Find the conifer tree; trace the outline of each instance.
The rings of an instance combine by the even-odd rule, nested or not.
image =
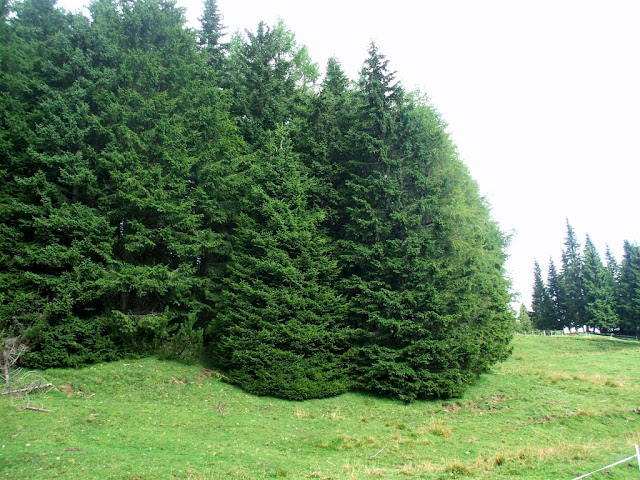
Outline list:
[[[13,252],[10,268],[13,272],[9,304],[19,328],[28,330],[25,336],[31,343],[32,351],[22,358],[35,366],[65,365],[115,356],[114,348],[105,334],[108,324],[95,312],[101,312],[100,289],[106,266],[111,261],[113,240],[104,235],[110,230],[108,221],[97,208],[102,198],[98,177],[93,168],[96,161],[96,116],[92,108],[92,96],[100,76],[91,59],[91,35],[88,21],[81,16],[67,14],[55,8],[54,2],[29,0],[17,5],[11,26],[30,59],[24,70],[16,72],[11,87],[14,97],[22,100],[23,119],[15,124],[24,131],[14,137],[12,149],[4,159],[11,173],[5,192],[11,192],[9,215],[2,220],[5,225],[14,227]]]
[[[268,139],[269,132],[296,119],[298,106],[305,103],[303,99],[318,76],[317,66],[311,61],[306,47],[298,45],[292,32],[281,21],[271,28],[261,21],[255,33],[246,30],[246,38],[236,34],[232,39],[229,48],[228,68],[225,85],[232,93],[232,112],[236,117],[243,135],[251,147],[260,149]]]
[[[548,278],[548,283],[546,286],[542,278],[542,272],[538,260],[534,261],[534,281],[532,301],[532,310],[531,319],[535,328],[542,330],[554,330],[561,327],[558,321],[557,308],[554,300],[557,281],[557,274],[555,274],[555,267],[552,259],[550,259]],[[550,291],[549,283],[554,291]]]
[[[584,304],[584,295],[582,281],[582,274],[583,260],[580,250],[580,245],[570,224],[567,218],[567,234],[565,240],[565,247],[562,253],[562,266],[559,278],[559,291],[558,295],[560,308],[566,315],[566,326],[576,327],[584,325],[585,321]]]
[[[545,284],[542,278],[542,273],[540,265],[538,261],[534,259],[534,279],[532,297],[532,308],[531,319],[535,328],[544,329],[544,325],[545,323],[543,314],[546,297],[547,297]]]
[[[9,325],[9,319],[15,318],[18,323],[30,324],[35,321],[39,308],[33,308],[42,300],[35,291],[28,291],[28,282],[21,274],[20,269],[16,262],[16,256],[23,248],[23,238],[19,215],[16,214],[14,203],[21,190],[15,181],[16,177],[30,174],[22,165],[27,162],[27,153],[30,129],[28,119],[30,102],[38,99],[37,90],[32,89],[35,79],[33,75],[33,64],[36,60],[35,47],[30,36],[17,31],[15,5],[2,1],[2,22],[0,26],[0,100],[0,330],[9,331],[19,327]]]
[[[218,315],[210,330],[213,339],[212,351],[218,365],[225,370],[231,381],[252,393],[299,400],[335,395],[344,391],[350,386],[347,364],[343,356],[348,346],[349,331],[345,323],[345,303],[333,287],[338,271],[337,263],[332,257],[329,241],[320,228],[323,214],[310,205],[310,193],[313,188],[313,181],[295,153],[284,129],[278,129],[272,136],[265,151],[255,156],[246,174],[246,181],[230,269]]]
[[[211,258],[223,250],[224,239],[217,230],[223,222],[215,201],[223,190],[216,166],[225,161],[224,152],[235,142],[219,91],[205,79],[207,72],[197,50],[193,33],[183,28],[184,18],[173,2],[153,0],[115,4],[107,0],[98,0],[91,5],[92,21],[54,9],[53,2],[26,1],[20,6],[13,21],[17,38],[33,52],[28,83],[31,94],[23,103],[24,143],[7,157],[13,177],[4,191],[14,204],[6,224],[20,228],[10,247],[3,247],[3,259],[12,258],[13,279],[23,279],[11,301],[31,306],[18,319],[25,328],[30,327],[31,352],[24,359],[37,366],[62,365],[116,357],[122,348],[142,349],[156,344],[171,329],[191,324],[212,306],[204,291],[210,290],[208,266]]]
[[[610,283],[612,280],[614,284],[617,284],[619,278],[620,270],[618,263],[609,246],[607,244],[605,254],[605,265],[607,270],[609,274],[608,276]]]
[[[623,257],[620,268],[619,287],[619,307],[620,326],[625,333],[640,337],[640,246],[625,240],[623,248]]]
[[[561,292],[560,280],[554,261],[550,257],[547,280],[547,290],[548,300],[546,310],[547,319],[546,322],[547,328],[554,330],[561,329],[568,326],[566,319],[566,314],[560,302]]]
[[[584,252],[583,280],[586,325],[594,328],[598,328],[605,332],[619,324],[619,320],[616,312],[615,291],[614,289],[615,285],[610,271],[603,265],[600,257],[593,243],[587,234]]]
[[[124,5],[121,16],[104,9],[94,21],[117,46],[118,61],[122,66],[110,92],[109,105],[102,117],[102,124],[110,138],[101,158],[105,172],[105,189],[109,194],[109,217],[117,232],[116,260],[111,267],[105,285],[112,292],[112,309],[121,312],[116,318],[125,325],[132,325],[137,336],[150,329],[161,332],[167,327],[190,329],[201,316],[210,317],[216,289],[214,282],[218,263],[225,262],[228,256],[227,217],[219,205],[233,197],[225,177],[233,171],[228,159],[241,148],[233,133],[227,105],[197,49],[195,33],[184,28],[183,11],[175,7],[175,2],[162,0],[146,0]]]
[[[516,330],[521,333],[528,333],[532,331],[533,325],[531,320],[530,315],[525,305],[521,303],[520,307],[517,320]]]
[[[201,28],[199,40],[200,46],[204,48],[207,56],[207,63],[215,69],[220,70],[225,57],[225,53],[227,46],[221,42],[225,26],[222,23],[222,17],[217,5],[217,0],[205,0],[203,14],[199,19],[201,23]]]
[[[352,146],[345,169],[348,175],[339,198],[344,199],[342,229],[337,234],[343,273],[341,287],[349,301],[349,317],[355,326],[366,332],[364,343],[357,351],[358,380],[364,388],[392,395],[409,401],[418,398],[457,395],[481,372],[507,353],[513,326],[513,315],[507,308],[508,289],[503,273],[505,239],[492,222],[465,167],[460,163],[437,115],[418,98],[407,97],[394,78],[383,55],[372,45],[358,87],[359,112],[350,136]]]
[[[317,196],[314,202],[327,212],[326,224],[334,238],[338,237],[346,212],[339,206],[347,203],[339,196],[345,192],[343,186],[348,177],[346,165],[350,157],[351,144],[349,140],[349,132],[354,126],[354,109],[355,96],[350,87],[350,82],[336,59],[330,58],[327,63],[326,72],[320,91],[312,105],[306,141],[297,142],[304,162],[315,172],[319,182]]]

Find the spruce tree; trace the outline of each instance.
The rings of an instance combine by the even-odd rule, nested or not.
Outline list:
[[[544,308],[547,295],[545,285],[542,276],[541,268],[539,263],[536,259],[534,262],[534,279],[532,297],[531,303],[532,307],[531,319],[535,328],[543,330],[545,326],[544,313]]]
[[[533,327],[529,312],[524,304],[521,304],[520,307],[517,319],[516,330],[521,333],[530,333]]]
[[[620,268],[619,287],[619,304],[618,309],[620,320],[620,326],[623,332],[640,337],[640,246],[625,240],[623,250],[623,257]]]
[[[585,310],[586,318],[586,325],[594,328],[598,328],[605,332],[614,327],[618,326],[619,320],[616,312],[615,291],[615,285],[611,271],[604,266],[594,244],[587,234],[584,252],[583,281]]]
[[[213,357],[231,381],[252,393],[299,400],[336,395],[349,389],[348,366],[344,357],[350,335],[345,323],[345,302],[332,287],[338,275],[337,262],[333,259],[329,240],[319,227],[324,214],[310,205],[311,193],[315,187],[306,169],[293,151],[285,129],[280,129],[272,134],[266,149],[255,156],[245,174],[245,190],[239,215],[237,232],[234,236],[232,261],[226,281],[226,287],[216,320],[210,327]]]
[[[124,326],[133,330],[132,340],[136,341],[139,336],[176,328],[188,331],[211,317],[216,296],[215,277],[221,270],[217,265],[228,260],[228,218],[219,205],[236,196],[228,190],[227,176],[234,170],[229,160],[241,147],[233,132],[226,102],[196,45],[195,32],[184,28],[183,11],[170,1],[146,0],[124,5],[122,15],[115,15],[106,7],[96,12],[94,23],[118,47],[115,54],[121,67],[110,88],[104,93],[109,103],[100,120],[109,140],[101,157],[110,220],[117,234],[116,260],[109,268],[105,289],[109,289],[112,310],[120,312],[115,318]]]
[[[306,47],[298,45],[292,32],[280,21],[273,28],[260,21],[255,33],[246,30],[246,37],[236,34],[230,42],[229,49],[228,69],[224,86],[230,89],[232,94],[232,113],[236,116],[242,134],[252,148],[259,150],[268,140],[269,132],[295,121],[298,116],[298,108],[306,103],[305,98],[318,76],[317,66],[310,59]]]
[[[201,23],[201,27],[199,39],[199,44],[205,51],[207,58],[207,64],[217,70],[221,69],[225,57],[225,53],[227,46],[221,42],[225,26],[222,23],[222,17],[217,5],[217,0],[205,0],[203,14],[199,19]]]
[[[351,83],[342,70],[338,61],[331,57],[327,63],[326,71],[320,92],[315,99],[312,106],[308,129],[308,135],[305,142],[298,142],[303,161],[315,172],[320,183],[315,202],[328,213],[325,222],[334,238],[338,237],[346,212],[340,207],[346,203],[340,196],[344,191],[343,186],[348,177],[346,166],[350,156],[351,145],[348,134],[354,126],[355,95],[350,87]]]
[[[16,263],[16,255],[23,249],[23,240],[20,219],[15,210],[15,200],[21,191],[14,179],[29,173],[22,165],[26,163],[30,129],[28,119],[30,112],[29,103],[38,99],[37,91],[31,90],[35,80],[33,73],[33,64],[36,60],[35,45],[30,36],[22,34],[17,31],[15,6],[5,1],[2,5],[2,22],[0,26],[0,42],[3,46],[0,50],[0,310],[0,330],[9,331],[10,327],[19,328],[19,324],[32,324],[37,318],[39,309],[33,307],[42,300],[37,293],[28,286],[29,282],[25,279]],[[9,326],[11,317],[15,319],[18,325]]]
[[[183,14],[172,2],[152,0],[115,4],[106,0],[98,0],[91,5],[92,21],[54,9],[53,2],[27,1],[20,5],[12,22],[15,41],[32,54],[29,61],[18,73],[26,77],[18,82],[30,91],[23,98],[16,88],[11,98],[20,98],[24,133],[13,137],[2,171],[12,173],[2,191],[3,208],[9,214],[3,222],[11,231],[2,247],[2,261],[12,273],[12,290],[4,304],[20,313],[15,317],[28,331],[31,351],[24,359],[36,366],[73,365],[86,361],[113,358],[127,349],[153,348],[175,328],[188,338],[198,320],[212,311],[211,265],[224,256],[226,220],[216,201],[223,195],[230,195],[223,176],[229,152],[238,144],[218,88],[211,83],[192,31],[185,30]],[[15,108],[3,101],[3,108]]]
[[[13,318],[30,342],[31,352],[22,358],[34,366],[73,365],[81,362],[115,357],[115,348],[106,334],[109,324],[101,315],[100,291],[106,267],[112,259],[113,239],[108,237],[109,223],[99,210],[102,198],[99,178],[94,169],[98,150],[96,117],[92,99],[100,75],[92,60],[90,23],[81,16],[71,15],[55,8],[54,1],[25,1],[17,6],[11,25],[17,38],[31,58],[11,84],[14,97],[22,100],[23,119],[17,123],[24,131],[13,139],[13,147],[4,160],[11,174],[3,190],[13,195],[2,198],[11,204],[3,223],[14,231],[10,269],[15,275],[7,295]],[[28,96],[22,96],[22,89],[28,90]]]
[[[557,275],[555,272],[555,267],[552,259],[550,259],[548,278],[548,282],[546,285],[542,278],[542,272],[538,260],[534,261],[534,281],[532,301],[532,308],[531,319],[534,327],[540,330],[554,330],[562,327],[558,320],[558,310],[555,302],[557,285]]]
[[[547,318],[546,322],[547,328],[554,330],[561,329],[568,326],[566,318],[566,314],[560,302],[561,292],[560,281],[554,261],[550,257],[547,280],[547,293],[548,297],[546,311]]]
[[[437,114],[419,98],[406,96],[388,68],[388,61],[372,44],[357,89],[358,115],[350,132],[351,148],[345,167],[347,179],[341,187],[340,197],[346,203],[338,210],[344,212],[341,231],[336,231],[343,271],[340,287],[349,301],[349,317],[353,325],[367,333],[361,346],[355,351],[358,381],[366,389],[384,393],[409,401],[418,398],[458,395],[480,373],[507,354],[513,327],[513,315],[508,308],[508,286],[503,275],[505,238],[492,222],[465,167],[461,164]]]
[[[567,218],[567,234],[564,243],[565,247],[562,253],[562,266],[559,278],[559,304],[561,309],[566,315],[565,321],[567,326],[575,327],[585,325],[584,296],[582,281],[583,258],[580,251],[580,245],[570,224]]]
[[[615,257],[611,251],[609,246],[607,244],[605,254],[605,265],[607,270],[609,274],[609,278],[614,281],[614,283],[618,281],[619,277],[620,270],[619,266]]]

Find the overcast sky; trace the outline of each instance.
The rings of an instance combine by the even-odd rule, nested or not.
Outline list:
[[[545,277],[550,256],[559,268],[568,217],[582,245],[588,233],[603,257],[607,243],[620,261],[623,240],[640,241],[640,225],[637,214],[640,174],[640,0],[544,0],[528,1],[506,0],[397,0],[393,2],[372,0],[326,0],[319,2],[284,0],[217,0],[228,33],[246,29],[254,30],[260,19],[272,25],[281,17],[324,71],[327,58],[334,55],[354,80],[367,56],[369,41],[375,41],[406,89],[424,91],[441,114],[462,158],[492,207],[492,215],[506,232],[513,233],[507,266],[520,302],[530,305],[534,258],[540,261]],[[202,11],[202,1],[179,0],[194,28]],[[60,0],[57,4],[74,12],[86,2],[82,0]]]

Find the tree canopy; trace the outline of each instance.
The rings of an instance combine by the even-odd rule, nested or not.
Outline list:
[[[435,109],[418,93],[405,91],[376,44],[372,42],[358,79],[347,79],[337,59],[330,59],[321,81],[318,67],[282,21],[238,34],[225,43],[223,17],[215,0],[206,0],[199,31],[186,28],[183,13],[173,0],[93,0],[90,19],[55,8],[55,1],[25,0],[3,5],[0,89],[0,229],[0,331],[25,338],[30,349],[23,360],[35,367],[69,366],[155,352],[174,357],[206,355],[221,369],[228,380],[254,393],[296,399],[323,397],[358,388],[407,400],[458,395],[480,374],[508,355],[514,320],[504,266],[508,239],[496,224]],[[605,270],[595,265],[593,282],[604,282]],[[569,272],[580,258],[567,257],[563,272]]]

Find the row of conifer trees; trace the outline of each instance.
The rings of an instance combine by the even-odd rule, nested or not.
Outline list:
[[[640,335],[640,246],[625,240],[623,247],[623,257],[620,265],[607,245],[604,263],[588,234],[583,250],[577,239],[573,229],[567,220],[567,232],[559,272],[552,258],[549,262],[547,281],[543,280],[541,268],[537,260],[534,265],[534,286],[531,319],[534,327],[543,330],[553,330],[577,327],[586,327],[606,333],[612,332],[636,336]]]
[[[226,38],[215,0],[206,0],[199,31],[185,27],[183,13],[171,0],[94,0],[89,7],[90,18],[58,9],[52,0],[1,1],[0,48],[0,331],[21,336],[31,349],[24,361],[35,367],[70,366],[159,351],[179,358],[204,352],[231,381],[254,393],[297,399],[332,395],[359,388],[407,400],[460,394],[477,375],[508,354],[513,319],[504,267],[506,241],[448,136],[441,118],[421,95],[403,90],[376,45],[371,45],[359,79],[348,80],[336,59],[329,60],[324,76],[283,22]]]

